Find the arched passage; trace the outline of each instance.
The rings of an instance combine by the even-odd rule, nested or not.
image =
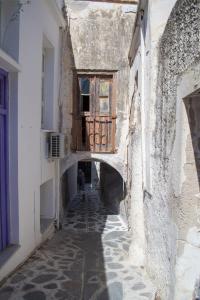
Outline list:
[[[127,176],[126,165],[123,160],[119,154],[109,155],[111,154],[103,154],[84,152],[78,152],[76,153],[72,153],[67,159],[62,161],[61,170],[61,177],[66,171],[66,170],[72,166],[80,161],[85,160],[96,161],[109,164],[112,167],[120,174],[124,181],[125,183],[127,179]]]
[[[63,216],[62,228],[69,242],[69,250],[70,263],[73,262],[73,266],[67,274],[70,278],[75,275],[75,279],[72,279],[73,287],[83,287],[84,299],[117,299],[119,294],[121,300],[123,287],[127,284],[127,280],[122,278],[130,276],[134,270],[126,267],[130,244],[130,235],[127,224],[124,219],[125,215],[123,208],[126,197],[126,186],[122,177],[118,171],[109,164],[102,161],[91,159],[83,159],[71,165],[64,173],[62,179],[63,201],[65,201],[67,195],[73,195],[75,190],[74,186],[76,185],[76,195],[72,197],[68,197],[68,203],[64,203],[65,210]],[[77,180],[79,174],[84,173],[84,188],[81,181]],[[83,299],[82,295],[76,299]],[[111,296],[114,290],[114,297]],[[119,275],[123,272],[123,276]]]
[[[97,192],[102,203],[111,210],[113,214],[120,214],[124,221],[127,222],[126,195],[126,184],[123,178],[119,172],[109,164],[104,162],[100,160],[88,159],[82,159],[77,162],[73,163],[64,173],[62,177],[61,184],[62,196],[61,215],[69,209],[71,202],[75,199],[77,194],[81,192],[86,194],[88,190]],[[80,176],[81,172],[83,175],[84,187],[83,189]]]

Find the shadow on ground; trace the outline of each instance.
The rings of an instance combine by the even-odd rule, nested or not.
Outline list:
[[[77,195],[64,219],[63,229],[55,234],[53,238],[47,242],[12,276],[11,276],[0,290],[0,300],[4,300],[8,299],[15,300],[43,300],[47,299],[70,300],[137,300],[153,299],[152,286],[148,281],[144,279],[141,269],[131,266],[128,259],[128,251],[130,243],[130,234],[119,215],[113,214],[111,210],[106,208],[100,201],[97,192],[91,191],[87,191],[84,197],[81,193]]]

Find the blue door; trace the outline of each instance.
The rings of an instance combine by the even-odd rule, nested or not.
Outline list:
[[[8,159],[7,128],[8,106],[8,80],[7,73],[0,68],[0,252],[7,247],[9,242],[8,225],[8,175],[7,171]]]

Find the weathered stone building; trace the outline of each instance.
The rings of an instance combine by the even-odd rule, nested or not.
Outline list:
[[[137,5],[133,4],[104,3],[79,1],[66,1],[64,12],[68,25],[67,32],[63,32],[63,44],[62,49],[63,57],[62,72],[63,78],[62,82],[61,111],[61,126],[64,133],[68,134],[69,144],[73,144],[73,136],[81,135],[81,128],[73,134],[73,122],[76,100],[74,95],[75,83],[74,78],[80,74],[84,74],[87,76],[110,76],[114,77],[113,92],[115,95],[115,108],[116,132],[113,137],[115,140],[114,153],[105,153],[105,151],[87,151],[69,152],[67,157],[61,163],[61,176],[70,166],[77,168],[76,163],[81,160],[87,160],[98,161],[109,164],[113,169],[113,178],[111,186],[112,195],[115,189],[116,198],[117,202],[124,197],[121,192],[124,188],[123,195],[125,195],[125,185],[118,185],[121,176],[123,184],[127,181],[127,150],[128,120],[129,108],[128,104],[129,86],[129,78],[130,70],[128,56]],[[127,209],[128,205],[126,199],[120,204],[120,209],[124,217],[128,217]],[[107,198],[114,202],[112,197],[107,194]],[[103,172],[102,167],[102,177],[106,176]],[[104,191],[108,190],[105,187]],[[114,169],[118,172],[116,174]]]
[[[140,158],[142,162],[136,170],[132,170],[134,179],[137,175],[141,176],[140,193],[141,197],[135,193],[133,179],[132,180],[132,192],[134,196],[131,202],[134,212],[134,201],[141,211],[137,215],[133,213],[134,218],[139,218],[137,230],[133,231],[133,235],[138,232],[137,241],[143,233],[145,265],[151,278],[155,281],[162,299],[195,299],[199,297],[197,287],[195,292],[195,285],[199,280],[199,184],[198,115],[198,93],[199,85],[198,80],[199,58],[199,1],[140,1],[130,55],[131,67],[136,88],[131,94],[133,101],[133,120],[135,124],[133,136],[130,142],[134,165],[134,156],[138,157],[138,146],[140,150]],[[138,246],[133,240],[133,249]],[[141,225],[141,215],[145,217]]]

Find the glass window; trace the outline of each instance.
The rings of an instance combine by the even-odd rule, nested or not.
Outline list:
[[[99,97],[100,112],[101,113],[109,113],[109,97]]]
[[[109,113],[110,109],[109,96],[109,92],[110,82],[107,80],[100,80],[99,87],[99,101],[100,113]]]
[[[82,77],[79,79],[80,91],[80,95],[81,107],[81,111],[84,112],[89,112],[90,110],[90,79],[88,78]]]
[[[90,111],[90,99],[89,95],[81,95],[82,105],[82,111],[85,112],[83,111],[88,112]]]
[[[90,94],[90,80],[87,78],[80,78],[80,86],[81,94]]]
[[[100,81],[99,92],[99,96],[109,96],[109,81],[101,80]]]

